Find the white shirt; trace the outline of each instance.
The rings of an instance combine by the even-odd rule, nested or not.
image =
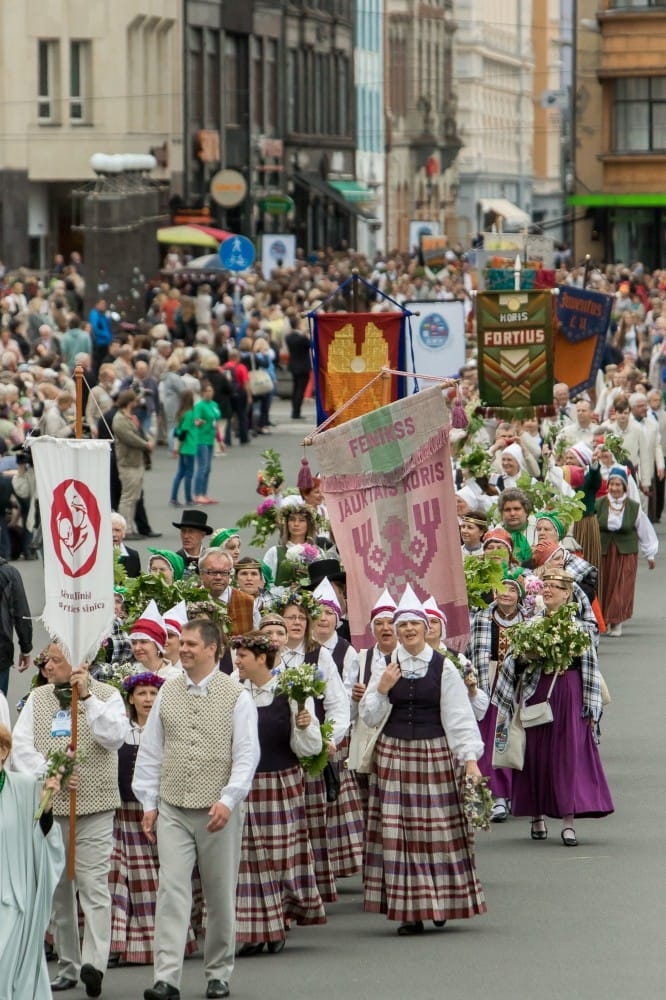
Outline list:
[[[462,761],[478,760],[482,755],[484,748],[465,685],[456,667],[445,658],[441,678],[440,717],[449,747],[454,755]],[[367,689],[359,705],[359,716],[369,726],[375,726],[380,723],[390,704],[388,695],[381,694],[376,690],[383,671],[378,670],[373,672]],[[416,656],[412,656],[399,644],[394,655],[399,662],[402,675],[407,678],[424,678],[434,651],[428,645]]]
[[[348,696],[335,664],[328,650],[321,646],[319,651],[318,666],[325,674],[326,686],[323,698],[325,713],[325,718],[333,723],[333,729],[332,740],[338,745],[346,735],[350,725],[350,709]],[[304,662],[305,652],[305,645],[303,643],[294,649],[287,647],[281,652],[281,665],[285,667],[300,665]]]
[[[228,784],[221,791],[219,801],[232,810],[248,796],[260,755],[257,726],[257,712],[254,704],[247,691],[242,691],[234,706],[232,726],[232,769]],[[164,756],[164,731],[160,716],[160,709],[162,689],[160,689],[153,705],[144,730],[136,763],[132,787],[134,793],[146,811],[157,809],[159,804],[159,790],[162,764]],[[217,666],[197,685],[186,675],[188,697],[206,697],[211,680],[218,672]]]
[[[129,722],[123,700],[119,692],[114,690],[110,698],[104,701],[92,694],[85,700],[78,699],[84,707],[88,726],[95,741],[106,750],[110,752],[118,750],[125,740],[129,730]],[[32,692],[26,701],[13,730],[12,764],[13,770],[37,775],[45,773],[46,759],[34,746],[34,720]]]
[[[0,724],[1,724],[11,731],[11,726],[9,708],[7,700],[4,693],[0,692]]]

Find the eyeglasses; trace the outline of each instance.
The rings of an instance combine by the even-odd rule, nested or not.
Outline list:
[[[293,615],[285,618],[284,617],[284,621],[288,623],[297,622],[307,622],[307,617],[302,615]]]
[[[202,569],[201,572],[205,575],[217,576],[224,577],[228,577],[232,574],[230,570],[216,570]]]
[[[563,591],[567,591],[569,588],[566,586],[561,584],[555,583],[548,581],[543,581],[543,588],[546,589],[546,588],[559,590]]]

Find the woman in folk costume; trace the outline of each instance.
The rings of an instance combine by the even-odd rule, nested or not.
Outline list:
[[[572,659],[565,672],[555,676],[543,670],[543,660],[509,654],[505,657],[493,697],[499,725],[509,722],[514,712],[517,686],[521,678],[519,698],[520,705],[550,702],[554,721],[527,728],[524,768],[513,775],[512,796],[512,815],[531,817],[530,833],[533,840],[547,839],[546,816],[562,818],[561,840],[565,847],[577,846],[574,817],[600,817],[613,813],[614,807],[594,737],[594,729],[603,710],[596,650],[593,642],[581,655]],[[563,570],[550,570],[543,575],[543,600],[547,617],[573,600],[573,578]],[[591,631],[579,620],[580,630]]]
[[[284,949],[286,928],[293,923],[300,925],[322,924],[326,922],[324,907],[317,887],[305,813],[304,778],[298,759],[318,754],[322,748],[321,734],[312,699],[308,698],[302,711],[284,695],[275,693],[278,678],[272,673],[279,644],[261,631],[232,638],[239,680],[252,696],[257,707],[261,756],[248,798],[243,832],[240,867],[237,888],[236,939],[241,945],[239,956],[257,955],[266,947],[270,954]]]
[[[504,659],[509,651],[511,627],[524,619],[525,615],[521,603],[525,593],[521,572],[513,571],[506,574],[489,607],[478,612],[473,621],[468,654],[477,673],[479,686],[491,700]],[[488,783],[494,799],[491,821],[497,823],[504,822],[508,817],[512,785],[513,771],[508,768],[495,768],[492,764],[492,753],[495,735],[497,715],[496,705],[491,704],[479,727],[484,744],[484,751],[479,761],[479,767],[482,773],[488,777]]]
[[[388,919],[400,921],[398,933],[403,936],[423,933],[426,919],[440,926],[447,920],[466,918],[486,911],[485,899],[475,871],[472,835],[464,814],[459,783],[459,761],[473,779],[481,777],[477,762],[484,749],[463,680],[455,666],[426,643],[427,615],[410,586],[406,588],[394,617],[398,638],[394,662],[374,674],[358,709],[364,723],[375,727],[390,713],[377,742],[374,772],[370,779],[364,882],[364,910],[386,913]]]
[[[51,992],[43,940],[49,923],[53,894],[65,864],[65,856],[60,828],[53,820],[51,808],[45,809],[37,823],[34,818],[43,788],[29,775],[6,771],[5,767],[12,747],[10,730],[0,723],[0,995],[12,1000],[50,1000]],[[59,791],[60,775],[44,781],[44,790]]]
[[[598,570],[598,588],[601,594],[601,545],[598,522],[596,517],[595,500],[602,483],[599,447],[593,448],[582,442],[569,445],[565,453],[563,466],[550,469],[548,478],[563,494],[573,495],[577,492],[582,492],[585,509],[583,517],[572,526],[572,534],[581,547],[584,559]]]
[[[656,533],[647,516],[641,509],[640,502],[629,499],[627,470],[621,466],[613,466],[608,477],[608,494],[597,501],[596,508],[601,534],[605,586],[602,609],[609,636],[618,637],[622,636],[622,623],[632,618],[639,552],[647,559],[649,569],[654,569],[658,546]]]
[[[340,782],[337,798],[329,803],[327,823],[329,861],[335,878],[350,877],[361,871],[363,859],[363,827],[362,804],[355,775],[345,765],[349,752],[349,735],[347,735],[331,758],[330,764],[337,769]],[[343,683],[350,705],[350,719],[353,687],[358,680],[360,669],[358,653],[349,643],[336,632],[342,618],[342,612],[337,595],[327,577],[314,590],[313,595],[321,606],[321,612],[313,626],[313,638],[330,653]]]
[[[318,666],[324,673],[326,681],[324,697],[315,701],[315,712],[320,724],[327,720],[333,722],[333,731],[329,745],[329,755],[333,756],[348,732],[350,723],[349,700],[336,666],[329,652],[312,639],[312,623],[319,615],[321,606],[308,591],[293,591],[274,602],[272,610],[283,617],[287,630],[287,640],[275,669],[309,663]],[[305,777],[305,800],[309,834],[314,854],[317,885],[324,903],[337,901],[337,892],[328,849],[327,819],[328,813],[328,793],[324,775]]]
[[[163,617],[160,613],[155,601],[151,599],[139,618],[131,626],[129,632],[135,671],[159,674],[165,667],[164,652],[167,640],[167,629]]]
[[[303,503],[300,497],[287,497],[278,512],[277,521],[279,529],[278,545],[268,549],[263,558],[273,575],[275,588],[290,587],[294,581],[295,563],[288,558],[289,551],[294,547],[307,544],[317,549],[319,559],[324,556],[323,551],[316,546],[317,526],[317,514],[315,509]]]
[[[578,606],[576,614],[586,626],[590,627],[594,642],[597,646],[600,632],[605,631],[605,624],[596,591],[597,581],[597,572],[596,568],[574,553],[565,548],[564,543],[543,536],[533,550],[533,570],[536,577],[542,580],[544,573],[554,569],[563,569],[573,578],[573,598]],[[542,519],[539,524],[543,527],[547,522]]]
[[[179,676],[182,671],[182,666],[180,658],[180,639],[184,626],[188,619],[186,602],[182,600],[165,612],[163,618],[167,634],[164,652],[164,665],[156,672],[163,680]]]
[[[484,717],[489,705],[489,698],[485,691],[478,686],[478,679],[472,663],[465,655],[452,652],[445,644],[446,634],[447,616],[431,595],[423,604],[423,607],[428,617],[429,626],[426,635],[426,642],[454,664],[464,681],[475,717],[479,721]]]

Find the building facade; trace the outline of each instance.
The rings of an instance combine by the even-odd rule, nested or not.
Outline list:
[[[54,253],[82,248],[82,222],[73,191],[95,177],[89,161],[93,153],[155,153],[159,164],[152,177],[167,184],[182,169],[181,80],[181,20],[179,0],[118,0],[112,7],[101,0],[51,0],[47,5],[37,0],[5,0],[0,6],[0,257],[8,264],[27,264],[39,269],[48,266]]]
[[[666,72],[663,55],[666,44],[666,6],[656,0],[601,0],[578,0],[578,18],[576,37],[575,191],[570,200],[578,218],[575,228],[575,254],[578,259],[588,253],[597,261],[643,262],[648,267],[666,267]]]
[[[384,251],[386,234],[384,188],[385,168],[384,67],[384,0],[355,0],[355,54],[356,138],[356,177],[358,181],[359,201],[375,218],[359,218],[357,228],[357,249],[371,259],[378,251]]]
[[[520,228],[531,220],[533,207],[534,169],[534,64],[532,22],[532,0],[505,0],[501,5],[489,0],[458,0],[456,5],[455,76],[459,102],[459,122],[463,146],[458,160],[459,176],[458,210],[460,239],[469,244],[476,233],[493,224],[497,215],[502,215],[504,228]]]

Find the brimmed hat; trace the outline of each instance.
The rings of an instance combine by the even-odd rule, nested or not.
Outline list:
[[[315,560],[308,565],[308,574],[310,579],[310,583],[306,589],[313,590],[325,579],[343,584],[346,583],[346,574],[338,560],[333,558]]]
[[[163,653],[167,638],[167,631],[165,623],[155,601],[151,599],[148,605],[139,618],[134,622],[129,631],[130,639],[143,639],[154,642],[159,651]]]
[[[180,522],[172,522],[172,525],[180,529],[184,527],[194,528],[203,532],[207,535],[213,534],[213,529],[208,523],[207,513],[196,509],[187,509],[183,511]]]

